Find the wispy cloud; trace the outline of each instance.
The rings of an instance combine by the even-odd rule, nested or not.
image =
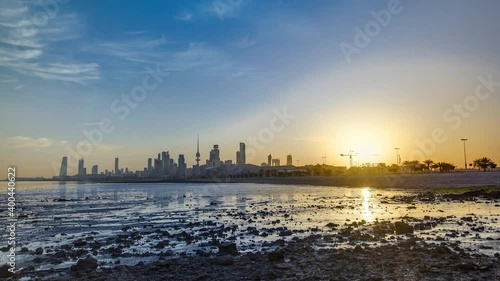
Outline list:
[[[258,43],[254,40],[249,39],[249,37],[248,36],[241,39],[236,42],[236,46],[240,48],[248,48],[253,46],[257,44]]]
[[[149,63],[157,63],[159,59],[165,56],[165,52],[158,47],[167,44],[168,41],[163,34],[160,38],[149,38],[144,36],[116,41],[109,41],[97,42],[90,46],[86,46],[83,50],[90,52],[119,58],[130,62]],[[137,33],[141,35],[143,33]]]
[[[99,65],[95,63],[83,63],[63,58],[54,51],[54,43],[80,38],[83,28],[75,14],[66,14],[62,12],[63,7],[59,7],[58,14],[48,17],[46,24],[34,24],[31,20],[35,12],[44,13],[40,10],[37,10],[35,5],[31,3],[21,7],[7,7],[0,10],[0,66],[28,76],[32,76],[48,80],[66,81],[70,82],[83,83],[90,80],[100,79]],[[19,2],[10,2],[11,5],[19,5]]]
[[[185,12],[178,14],[175,18],[176,20],[185,21],[192,21],[194,19],[194,15],[192,13],[186,12]]]
[[[8,149],[12,149],[27,148],[38,150],[40,149],[49,147],[54,144],[54,141],[48,138],[43,137],[39,138],[34,138],[22,136],[15,136],[13,137],[7,138],[4,142],[4,147]]]

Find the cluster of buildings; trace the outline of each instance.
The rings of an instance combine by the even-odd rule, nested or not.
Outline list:
[[[200,164],[199,139],[198,137],[196,156],[195,160],[196,164],[188,168],[184,154],[179,154],[176,163],[174,158],[171,158],[169,151],[165,151],[158,153],[156,158],[147,158],[147,165],[143,170],[131,171],[127,168],[120,168],[119,161],[119,157],[115,158],[114,166],[114,170],[107,170],[99,172],[99,165],[93,165],[90,174],[85,166],[84,159],[79,159],[78,164],[78,170],[76,175],[68,175],[68,158],[63,156],[58,179],[91,179],[114,178],[137,178],[150,179],[189,178],[197,178],[204,177],[211,174],[220,174],[233,175],[258,171],[261,167],[247,164],[246,159],[246,146],[244,142],[239,143],[239,149],[236,153],[236,162],[229,160],[221,161],[220,154],[219,145],[215,144],[209,153],[209,157],[204,164]],[[263,162],[260,166],[274,167],[281,167],[279,158],[274,159],[269,154],[267,163]],[[287,166],[292,166],[292,155],[287,155]]]

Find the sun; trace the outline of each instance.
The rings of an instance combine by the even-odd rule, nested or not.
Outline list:
[[[352,154],[353,158],[354,164],[373,163],[379,163],[384,153],[384,147],[386,143],[384,132],[375,128],[365,127],[359,127],[357,128],[351,128],[344,130],[340,136],[331,142],[333,142],[334,150],[340,154]],[[349,159],[346,157],[342,161],[342,163],[348,163]]]

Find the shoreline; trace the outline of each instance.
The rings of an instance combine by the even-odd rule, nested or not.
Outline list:
[[[368,175],[345,175],[323,176],[272,177],[225,178],[205,179],[189,179],[149,180],[131,180],[125,179],[121,180],[101,181],[53,181],[60,183],[66,182],[71,183],[75,182],[80,183],[115,183],[119,184],[128,183],[136,183],[167,184],[179,183],[202,184],[224,184],[245,183],[266,184],[289,185],[327,186],[346,187],[367,187],[385,189],[424,189],[447,188],[482,187],[500,187],[500,172],[466,172],[462,173],[436,173],[414,174],[390,174]],[[53,180],[48,180],[43,182],[51,181]]]

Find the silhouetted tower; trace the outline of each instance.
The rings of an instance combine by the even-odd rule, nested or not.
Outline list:
[[[197,145],[196,160],[197,166],[199,166],[200,159],[199,144],[199,136],[198,134],[197,141]]]
[[[199,143],[199,134],[197,137],[197,151],[195,155],[196,157],[196,165],[193,166],[193,176],[195,177],[199,177],[201,175],[200,170],[200,166],[199,164],[200,160]]]
[[[239,162],[236,164],[240,164],[245,165],[246,163],[246,148],[245,143],[241,142],[240,143],[239,158]]]
[[[268,156],[268,166],[271,166],[272,164],[272,156],[270,153]]]
[[[78,175],[84,175],[85,173],[84,163],[84,159],[82,157],[78,162]]]
[[[120,174],[119,163],[119,159],[117,156],[115,159],[115,173],[116,175]]]
[[[60,170],[59,177],[63,178],[67,176],[67,157],[63,157],[62,160]]]

